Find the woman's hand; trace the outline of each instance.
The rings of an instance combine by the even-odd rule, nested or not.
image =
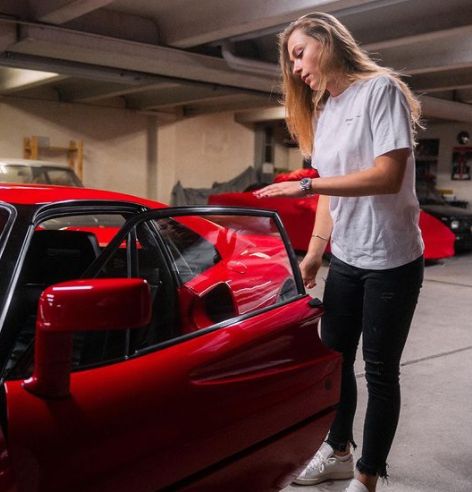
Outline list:
[[[308,253],[303,259],[299,265],[301,272],[303,281],[306,288],[311,288],[315,287],[316,283],[316,276],[320,267],[322,263],[322,257],[317,255],[311,255]]]
[[[254,191],[254,195],[258,198],[262,198],[287,197],[301,197],[306,195],[301,188],[298,181],[287,181],[271,184],[258,190]]]

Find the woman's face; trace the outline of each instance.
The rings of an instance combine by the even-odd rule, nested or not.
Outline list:
[[[302,81],[306,84],[313,90],[318,90],[320,80],[319,61],[322,49],[321,43],[310,36],[305,35],[301,30],[297,29],[289,37],[287,46],[288,48],[288,56],[292,63],[292,71],[294,75],[300,77]]]

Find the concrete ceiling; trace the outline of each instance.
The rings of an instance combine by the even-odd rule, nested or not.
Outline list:
[[[405,73],[411,86],[423,97],[426,116],[472,123],[472,0],[108,0],[0,0],[0,95],[4,98],[16,97],[65,101],[73,103],[125,107],[171,119],[207,112],[267,108],[266,115],[282,114],[271,109],[276,103],[278,92],[277,35],[288,22],[315,9],[332,13],[345,23],[359,42],[385,64]]]

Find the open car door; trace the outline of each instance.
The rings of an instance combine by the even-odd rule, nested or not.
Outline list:
[[[241,490],[278,490],[286,485],[321,443],[329,427],[339,395],[340,356],[322,345],[316,330],[323,308],[305,294],[297,261],[277,214],[268,211],[207,207],[190,207],[147,211],[129,219],[103,252],[90,264],[82,278],[53,286],[41,297],[36,325],[34,372],[32,377],[5,381],[8,422],[8,452],[20,491],[41,491],[154,492],[158,490],[232,491]],[[118,284],[126,286],[134,278],[149,289],[150,317],[138,323],[133,313],[143,309],[143,300],[128,305],[116,292]],[[74,344],[69,353],[48,348],[55,339],[44,335],[46,330],[75,335]],[[56,363],[49,376],[60,380],[62,391],[45,379],[44,367]],[[60,311],[69,309],[79,315],[61,318]],[[84,294],[101,288],[103,297]]]

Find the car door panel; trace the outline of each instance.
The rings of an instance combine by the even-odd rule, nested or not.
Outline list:
[[[70,398],[56,401],[42,400],[25,391],[20,381],[6,382],[9,426],[10,455],[22,490],[57,491],[62,490],[118,491],[122,490],[149,491],[166,487],[266,439],[279,431],[320,413],[334,405],[338,396],[337,377],[339,370],[339,357],[322,346],[316,335],[316,319],[322,313],[307,306],[308,297],[273,310],[269,316],[265,313],[227,327],[122,363],[73,373]]]
[[[313,455],[313,450],[317,449],[326,436],[325,429],[329,427],[334,417],[334,410],[329,410],[297,425],[275,436],[267,442],[260,443],[244,453],[239,454],[231,459],[223,461],[199,474],[188,478],[182,482],[165,489],[163,492],[202,492],[238,492],[242,490],[271,492],[280,490],[288,486],[297,476],[306,463]]]
[[[262,249],[253,248],[245,235],[238,240],[215,226],[207,235],[209,227],[196,222],[202,233],[224,245],[226,258],[180,286],[180,291],[189,293],[183,304],[190,315],[197,299],[223,280],[235,293],[234,302],[243,307],[221,323],[201,329],[196,325],[190,330],[191,320],[181,320],[181,334],[122,361],[72,372],[70,397],[56,400],[40,398],[28,392],[19,380],[5,381],[8,422],[8,450],[20,492],[155,492],[159,490],[202,490],[198,484],[204,483],[204,490],[235,490],[248,479],[240,471],[248,470],[262,490],[277,490],[283,477],[307,459],[326,434],[339,396],[340,356],[323,346],[316,331],[323,309],[309,305],[310,298],[297,289],[288,302],[282,300],[276,278],[282,287],[294,259],[276,257],[275,268],[268,250],[282,254],[283,241],[268,236]],[[120,248],[131,227],[135,227],[141,218],[132,218],[95,263],[100,267],[114,248]],[[179,213],[174,211],[145,212],[143,222]],[[241,254],[246,268],[235,267],[226,274],[224,265],[231,261],[241,261]],[[260,273],[252,284],[250,268]],[[302,281],[295,267],[293,283]],[[270,463],[280,467],[266,474]],[[261,306],[258,292],[266,298]],[[283,450],[283,456],[278,456],[274,450]]]

